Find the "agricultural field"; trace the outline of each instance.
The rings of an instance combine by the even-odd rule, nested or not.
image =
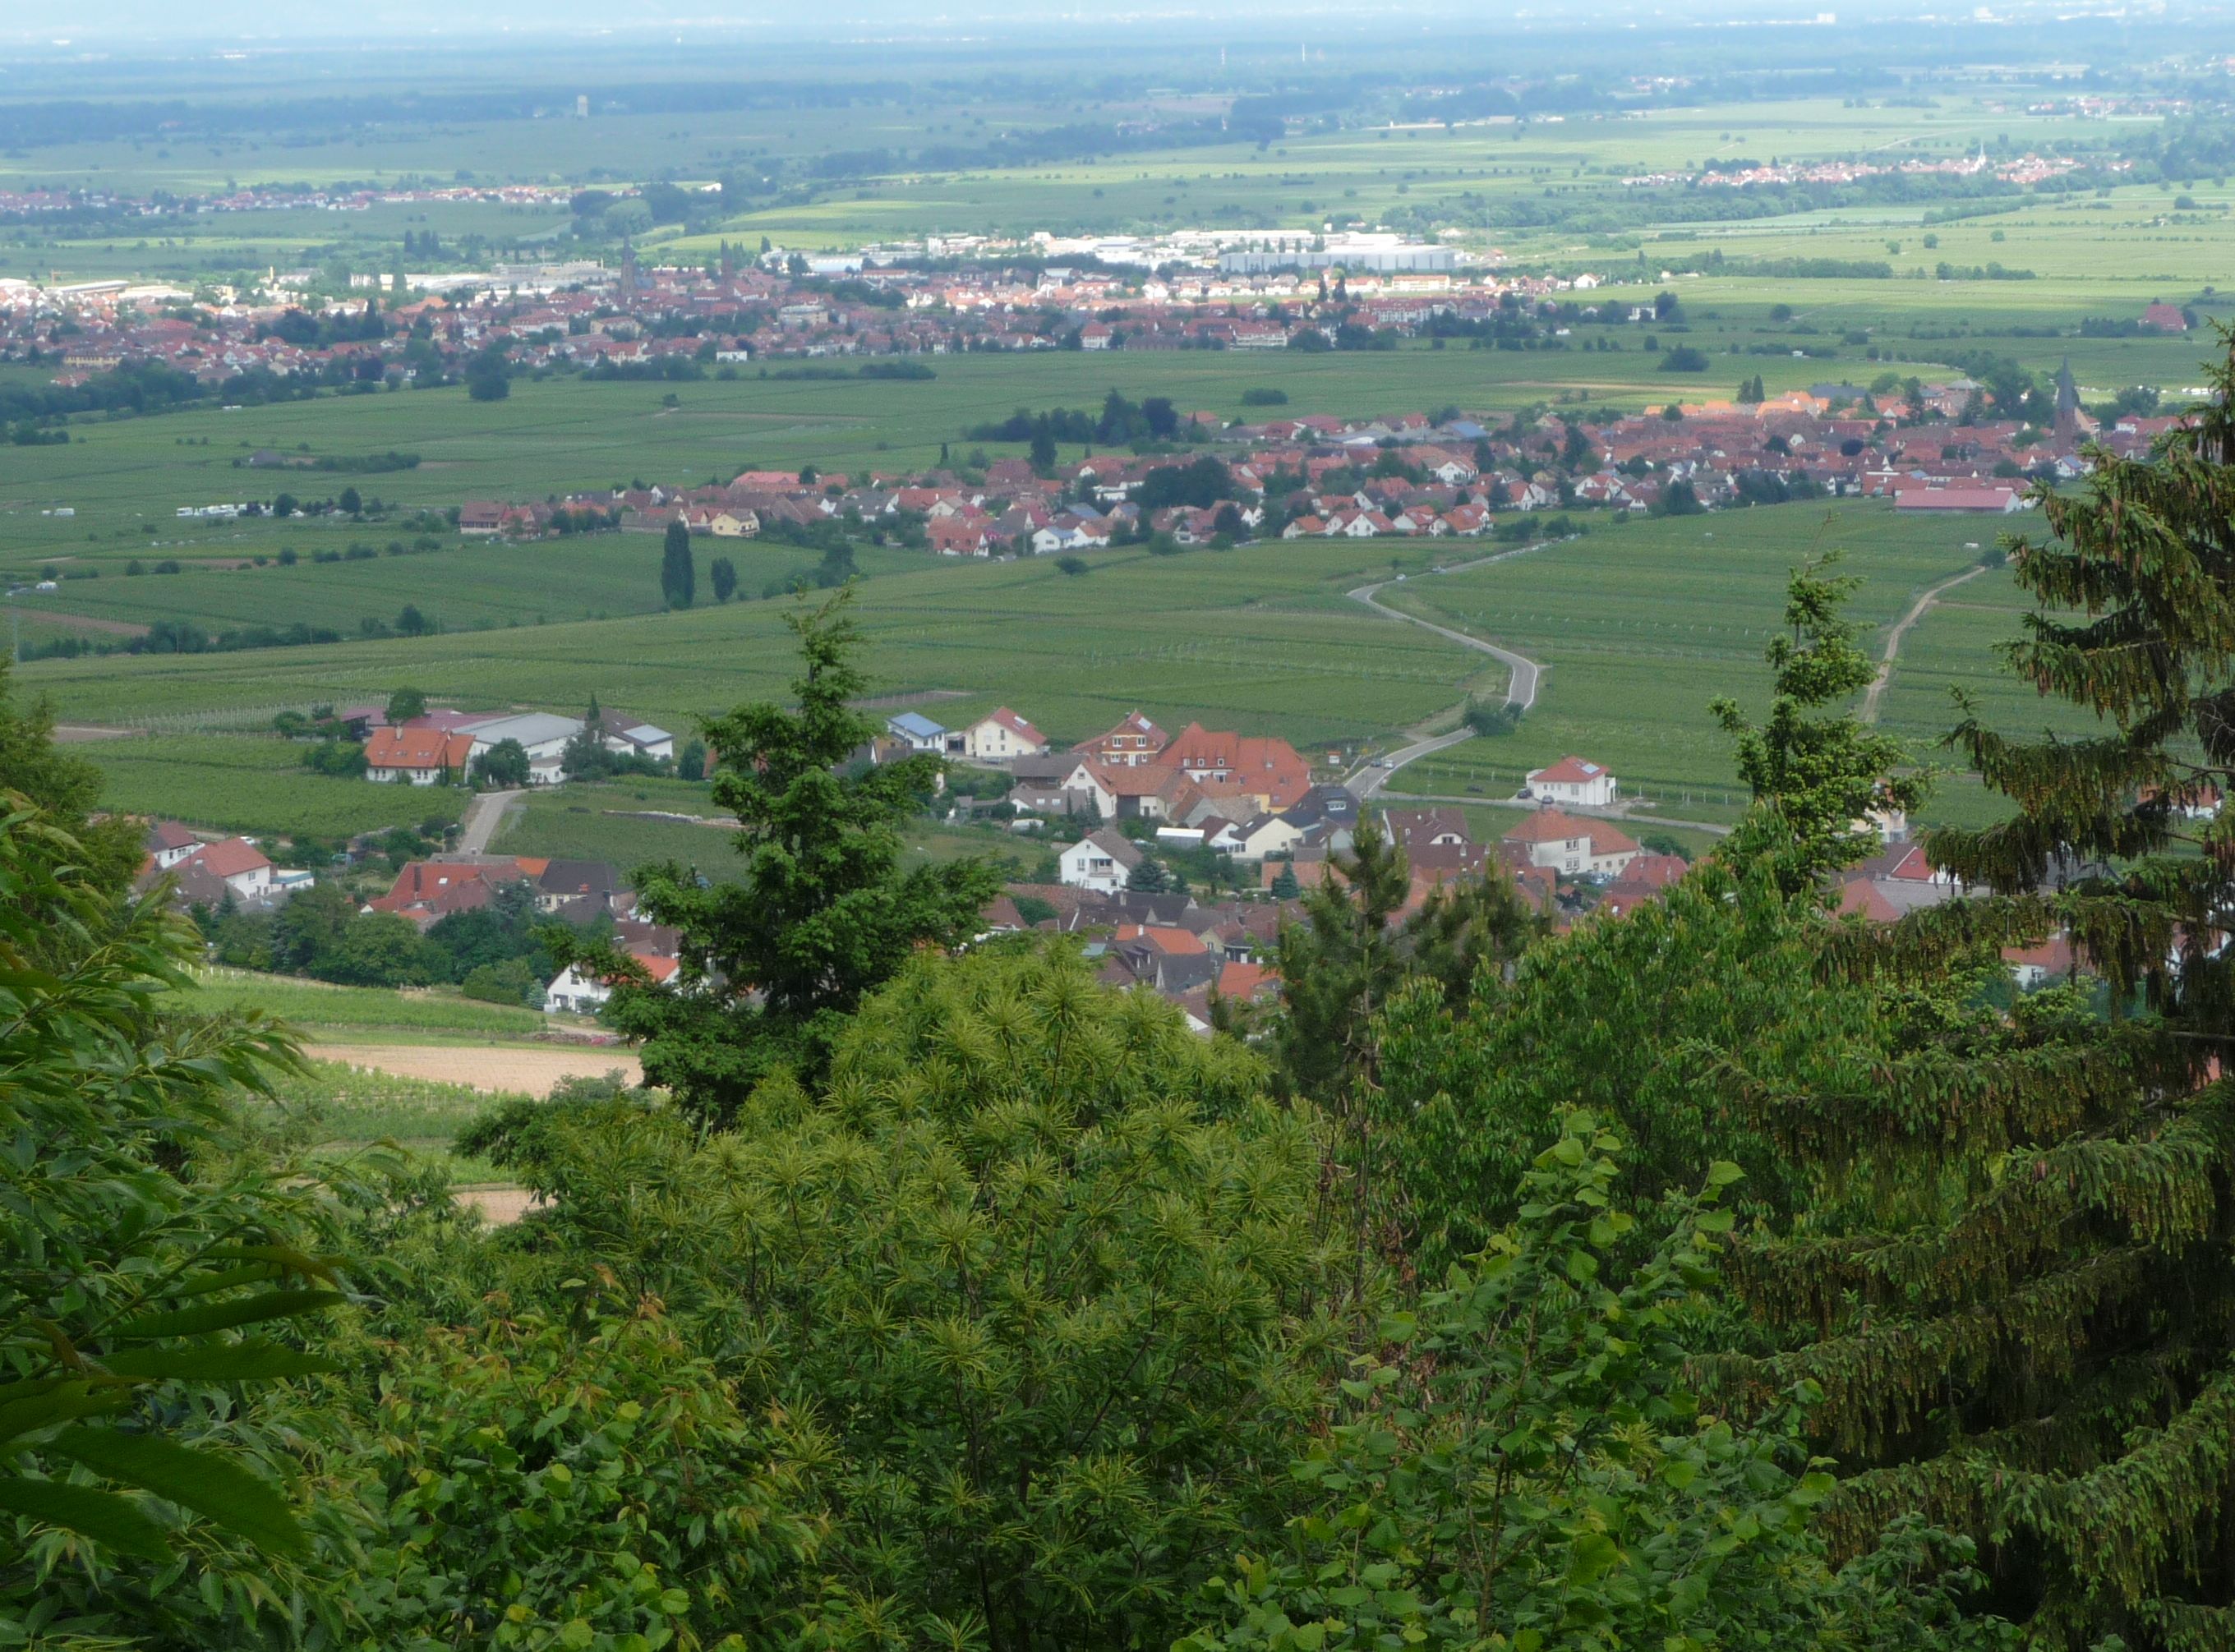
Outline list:
[[[1342,599],[1342,592],[1375,571],[1426,567],[1451,552],[1444,545],[1276,543],[1161,558],[1136,549],[1094,553],[1079,577],[1044,560],[940,566],[867,581],[855,604],[876,693],[952,695],[933,714],[951,720],[1009,702],[1058,738],[1076,739],[1108,726],[1137,703],[1156,716],[1260,727],[1309,743],[1370,740],[1452,703],[1479,672],[1458,646],[1380,620]],[[745,603],[622,619],[247,653],[40,661],[22,669],[25,684],[51,694],[65,720],[96,722],[161,719],[178,728],[262,726],[281,707],[377,700],[407,681],[440,703],[580,707],[590,695],[675,728],[748,699],[782,696],[794,668],[784,601]]]
[[[443,630],[475,630],[650,613],[664,608],[658,577],[660,542],[657,534],[605,533],[528,544],[447,539],[437,551],[416,552],[412,530],[376,523],[246,522],[187,540],[159,540],[127,560],[141,564],[139,576],[123,571],[117,549],[51,554],[40,566],[68,576],[53,592],[23,592],[13,603],[28,637],[77,634],[97,644],[130,636],[161,621],[191,623],[214,635],[239,628],[305,625],[357,635],[366,620],[393,626],[408,604]],[[816,571],[821,553],[767,541],[699,546],[700,585],[714,556],[729,556],[739,568],[741,597],[758,597],[772,586],[788,587]],[[865,575],[924,566],[923,555],[862,545],[855,552],[856,567]],[[341,552],[345,560],[315,562],[312,552]],[[165,558],[178,562],[175,574],[152,571]],[[297,553],[292,566],[277,560],[282,550]],[[351,559],[352,545],[374,553]]]
[[[2002,525],[1994,519],[1905,519],[1879,503],[1844,501],[1636,522],[1585,516],[1586,535],[1460,573],[1432,571],[1482,552],[1452,542],[1275,544],[1158,558],[1137,550],[1097,553],[1079,577],[1043,562],[937,566],[869,581],[855,601],[880,704],[914,703],[950,722],[1008,703],[1065,743],[1101,729],[1136,706],[1175,728],[1189,720],[1287,735],[1315,760],[1352,757],[1413,726],[1448,722],[1468,700],[1503,697],[1504,668],[1432,634],[1368,612],[1344,595],[1357,584],[1404,571],[1384,601],[1517,649],[1547,666],[1537,708],[1514,736],[1472,741],[1408,767],[1399,790],[1464,797],[1510,796],[1524,771],[1573,749],[1609,763],[1667,817],[1724,822],[1738,811],[1727,740],[1707,710],[1723,694],[1759,710],[1787,570],[1833,550],[1861,584],[1852,608],[1875,656],[1888,630],[1926,588],[1977,566]],[[161,719],[181,730],[265,724],[279,706],[377,698],[408,681],[443,703],[577,707],[589,694],[681,730],[740,700],[783,695],[791,668],[783,603],[755,602],[682,613],[254,654],[38,662],[23,669],[71,721]],[[83,747],[113,776],[114,803],[221,826],[327,833],[455,816],[462,793],[386,788],[307,774],[285,741],[193,733]],[[1924,757],[1948,724],[1949,687],[1964,686],[2006,722],[2036,717],[2031,694],[1996,673],[1992,643],[2015,633],[2016,597],[2006,573],[1993,570],[1954,590],[1908,632],[1879,715]],[[704,787],[649,780],[540,793],[515,806],[495,846],[504,852],[615,860],[684,859],[719,876],[724,845],[709,827],[662,816],[712,813]],[[1954,785],[1940,807],[1969,806]]]
[[[469,794],[460,788],[393,786],[318,774],[303,767],[304,746],[273,737],[188,734],[170,729],[141,736],[92,741],[73,748],[99,767],[103,776],[102,804],[112,810],[178,819],[196,826],[334,840],[369,831],[456,821]],[[269,723],[270,711],[255,720]]]
[[[1861,581],[1848,612],[1867,628],[1865,650],[1881,656],[1888,631],[1929,587],[1976,566],[1995,543],[1998,520],[1900,519],[1880,503],[1800,505],[1628,525],[1478,570],[1417,581],[1383,592],[1383,601],[1516,649],[1544,665],[1537,705],[1513,735],[1470,741],[1408,766],[1394,789],[1426,794],[1511,796],[1526,771],[1574,751],[1610,766],[1630,799],[1649,799],[1659,815],[1722,823],[1735,818],[1745,800],[1733,776],[1729,742],[1707,708],[1724,695],[1756,716],[1766,707],[1768,672],[1761,654],[1777,631],[1787,571],[1809,558],[1838,552],[1839,571]],[[1879,716],[1924,761],[1952,721],[1948,689],[1978,692],[1990,715],[2009,725],[2034,714],[2031,693],[1997,674],[1993,643],[2015,635],[2018,608],[2007,573],[1994,570],[1964,584],[1906,635]],[[1977,793],[1952,780],[1925,813],[1928,819],[1957,819],[1981,806]]]
[[[193,987],[180,993],[180,1008],[187,1012],[213,1015],[258,1010],[282,1021],[310,1041],[382,1042],[430,1037],[483,1041],[528,1039],[546,1028],[547,1020],[536,1010],[462,998],[453,991],[351,987],[227,969],[209,969],[196,972]]]
[[[456,1185],[497,1179],[498,1172],[486,1164],[453,1151],[458,1133],[486,1110],[506,1099],[458,1084],[366,1069],[345,1061],[311,1060],[302,1073],[284,1075],[273,1084],[270,1096],[251,1100],[251,1117],[261,1116],[283,1142],[325,1154],[347,1155],[388,1141],[417,1159],[446,1170]]]
[[[737,863],[731,846],[732,821],[723,816],[705,786],[658,780],[626,780],[608,784],[567,786],[527,794],[509,806],[490,849],[498,853],[607,861],[626,872],[651,862],[674,862],[691,866],[708,879],[720,883],[734,878]],[[982,855],[1008,864],[1011,877],[1024,878],[1044,852],[1032,839],[993,826],[956,827],[921,819],[912,824],[902,850],[906,865]]]

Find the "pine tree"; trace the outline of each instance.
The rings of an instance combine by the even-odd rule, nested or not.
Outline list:
[[[2100,1015],[2076,990],[2035,995],[1989,1035],[1966,1025],[1900,1050],[1852,1094],[1753,1097],[1815,1154],[1828,1203],[1780,1240],[1744,1247],[1740,1272],[1762,1324],[1802,1333],[1798,1349],[1758,1368],[1766,1385],[1807,1379],[1823,1390],[1818,1424],[1850,1472],[1831,1512],[1855,1544],[1910,1510],[1983,1538],[2001,1610],[2028,1620],[2038,1644],[2078,1648],[2111,1637],[2169,1652],[2235,1644],[2235,1114],[2219,1066],[2235,1035],[2235,983],[2223,942],[2235,897],[2235,815],[2190,819],[2235,781],[2235,355],[2217,373],[2218,400],[2142,460],[2096,450],[2084,491],[2042,500],[2048,537],[2010,539],[2015,578],[2042,605],[2009,654],[2019,676],[2099,715],[2107,732],[2085,739],[2009,741],[1969,714],[1953,740],[2019,812],[2002,825],[1930,834],[1933,862],[1988,895],[1915,916],[1884,941],[1852,933],[1830,958],[1890,998],[1931,986],[1953,959],[2062,927],[2107,990]]]
[[[663,597],[670,608],[687,608],[691,604],[695,586],[695,571],[689,528],[680,519],[669,522],[664,539],[660,578]]]
[[[1163,865],[1151,855],[1145,854],[1129,873],[1126,886],[1130,891],[1153,894],[1164,892],[1168,887],[1168,880]]]
[[[1842,611],[1858,580],[1825,575],[1837,554],[1810,560],[1790,576],[1784,619],[1790,634],[1774,638],[1765,655],[1774,673],[1771,716],[1759,727],[1747,722],[1734,700],[1719,699],[1711,709],[1738,742],[1737,767],[1756,799],[1734,850],[1740,859],[1774,849],[1786,887],[1798,891],[1868,852],[1877,841],[1866,819],[1872,809],[1914,807],[1925,790],[1920,778],[1895,773],[1905,755],[1898,741],[1877,733],[1852,715],[1812,715],[1845,703],[1870,683],[1875,670],[1854,641],[1860,629]]]
[[[1293,863],[1284,863],[1269,886],[1269,891],[1275,899],[1284,901],[1298,898],[1301,894],[1301,888]]]
[[[848,613],[851,587],[785,616],[798,642],[803,669],[790,686],[790,704],[748,703],[705,724],[705,740],[720,753],[712,799],[737,819],[736,879],[712,884],[676,862],[640,867],[635,876],[642,915],[682,931],[683,966],[671,986],[655,986],[624,953],[554,933],[551,944],[560,963],[577,961],[618,981],[605,1018],[640,1045],[645,1074],[702,1120],[725,1120],[757,1083],[778,1070],[817,1073],[837,1032],[865,993],[894,976],[921,948],[950,948],[977,932],[980,908],[1000,891],[1000,876],[981,859],[902,869],[901,825],[920,813],[944,767],[941,759],[924,754],[852,772],[849,759],[876,733],[877,723],[853,708],[868,687],[856,663],[862,643]]]

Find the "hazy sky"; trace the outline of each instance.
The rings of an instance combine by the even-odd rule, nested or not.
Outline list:
[[[920,32],[954,36],[1026,23],[1045,34],[1074,30],[1104,33],[1185,20],[1203,28],[1274,18],[1298,21],[1319,10],[1353,26],[1381,18],[1399,28],[1432,18],[1463,19],[1471,31],[1524,20],[1546,26],[1589,16],[1620,15],[1642,22],[1766,16],[1806,17],[1835,8],[1845,15],[1887,9],[1888,0],[1695,0],[1688,3],[1648,4],[1622,0],[1536,0],[1534,3],[1468,3],[1466,0],[1392,0],[1360,5],[1339,0],[1113,0],[1113,3],[1042,4],[1028,0],[843,0],[836,6],[805,9],[789,0],[479,0],[465,5],[437,0],[62,0],[33,14],[28,6],[0,23],[0,36],[38,43],[109,47],[141,41],[239,37],[279,42],[396,35],[677,31],[840,37]],[[1913,2],[1904,10],[1930,10]]]

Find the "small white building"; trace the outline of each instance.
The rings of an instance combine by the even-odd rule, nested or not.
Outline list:
[[[1524,779],[1524,794],[1542,803],[1601,808],[1611,806],[1618,797],[1618,782],[1613,774],[1603,766],[1571,754],[1549,767],[1529,772]]]
[[[653,761],[672,760],[675,754],[674,736],[669,730],[609,709],[600,713],[600,736],[605,748],[618,754],[639,756]]]
[[[1131,872],[1144,859],[1143,852],[1115,829],[1103,829],[1064,849],[1059,856],[1060,880],[1064,885],[1103,893],[1116,893],[1125,890]]]
[[[949,733],[944,727],[918,712],[903,711],[887,719],[887,731],[894,738],[904,742],[912,753],[938,754],[947,752]]]
[[[159,870],[169,870],[200,850],[203,844],[190,830],[177,822],[160,821],[151,826],[144,839],[144,846],[155,868]]]

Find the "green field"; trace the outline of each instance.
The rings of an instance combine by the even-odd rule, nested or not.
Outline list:
[[[1440,560],[1445,546],[1282,543],[1162,558],[1135,550],[1096,553],[1083,579],[1044,561],[936,566],[868,581],[856,602],[871,675],[882,694],[950,690],[960,696],[933,713],[952,719],[1006,702],[1066,740],[1099,730],[1138,703],[1157,716],[1260,727],[1307,741],[1370,738],[1452,703],[1475,670],[1455,646],[1373,617],[1340,596],[1363,574]],[[128,656],[33,663],[24,681],[53,695],[66,721],[160,719],[180,726],[265,722],[280,707],[379,699],[404,682],[443,702],[578,707],[591,695],[676,728],[748,698],[781,695],[794,668],[783,603],[756,602],[632,618],[242,654]]]
[[[1888,506],[1858,502],[1829,508],[1800,505],[1631,525],[1469,572],[1409,582],[1383,600],[1512,647],[1545,665],[1537,705],[1514,735],[1470,741],[1407,767],[1399,789],[1428,794],[1511,796],[1525,771],[1571,751],[1608,764],[1622,780],[1624,793],[1670,817],[1728,821],[1745,801],[1732,773],[1729,741],[1708,712],[1711,701],[1727,694],[1756,715],[1767,702],[1767,671],[1761,653],[1777,630],[1787,570],[1811,556],[1838,552],[1840,571],[1861,581],[1848,612],[1868,630],[1863,645],[1877,658],[1888,630],[1928,587],[1975,565],[2001,526],[1991,519],[1956,521],[1897,518]],[[1934,611],[1906,636],[1879,719],[1925,761],[1953,719],[1948,689],[1958,685],[1978,696],[1991,719],[2016,727],[2041,722],[2031,692],[1999,672],[1992,645],[2015,634],[2016,605],[2007,573],[1983,574],[1950,594],[1966,607]],[[1952,782],[1926,813],[1936,819],[1975,812],[1979,800]]]
[[[438,989],[397,990],[338,986],[233,970],[212,969],[197,972],[195,987],[181,995],[181,1008],[195,1014],[222,1014],[255,1009],[276,1017],[305,1035],[386,1041],[381,1035],[444,1035],[486,1039],[528,1038],[545,1029],[547,1023],[541,1013],[524,1008],[481,1002]]]
[[[194,735],[167,731],[142,737],[93,741],[72,748],[100,767],[105,780],[102,800],[106,808],[241,832],[335,839],[390,827],[456,820],[469,794],[459,788],[395,786],[314,774],[302,767],[303,746],[275,738]]]
[[[717,883],[733,878],[738,863],[731,845],[734,823],[723,816],[705,787],[678,781],[644,780],[596,785],[571,785],[529,793],[510,806],[491,849],[501,853],[607,861],[626,872],[650,862],[681,862]],[[1031,839],[994,826],[953,827],[922,819],[911,823],[902,848],[907,864],[982,855],[1009,863],[1012,874],[1022,877],[1044,852]],[[696,820],[656,818],[660,815],[689,815]]]
[[[606,534],[531,543],[452,542],[441,551],[319,564],[309,559],[311,550],[355,544],[383,547],[400,532],[375,523],[329,527],[265,522],[135,555],[145,564],[175,556],[182,566],[178,574],[123,575],[121,549],[88,547],[85,558],[64,552],[48,558],[58,570],[99,565],[100,577],[64,580],[56,591],[27,593],[16,600],[27,637],[75,633],[104,643],[163,620],[193,622],[213,634],[243,627],[308,625],[357,634],[363,618],[393,625],[407,604],[447,630],[469,630],[649,613],[665,607],[658,579],[661,541],[657,534]],[[738,566],[741,597],[757,598],[773,583],[788,586],[816,570],[821,553],[771,543],[728,542],[697,547],[702,591],[711,558],[726,555]],[[924,566],[923,554],[862,545],[855,563],[865,575]],[[298,552],[292,567],[272,559],[282,545]],[[237,559],[266,557],[264,567]]]
[[[1366,579],[1407,571],[1384,599],[1521,650],[1547,666],[1537,707],[1516,735],[1470,741],[1407,769],[1402,790],[1487,798],[1511,794],[1524,771],[1574,750],[1603,761],[1670,817],[1724,821],[1737,810],[1727,742],[1707,708],[1721,694],[1759,709],[1787,570],[1809,556],[1836,549],[1861,585],[1852,609],[1875,657],[1891,625],[1925,588],[1976,565],[1999,521],[1899,519],[1884,504],[1846,501],[1618,524],[1596,517],[1589,535],[1455,575],[1429,570],[1483,552],[1451,541],[1277,544],[1158,558],[1137,551],[1098,553],[1082,578],[1041,562],[939,566],[871,580],[855,601],[877,692],[934,695],[921,708],[949,722],[1006,702],[1065,743],[1099,730],[1137,705],[1171,728],[1189,722],[1287,735],[1317,762],[1504,693],[1504,669],[1431,633],[1371,614],[1343,594]],[[38,662],[23,671],[72,720],[161,718],[181,729],[265,721],[279,705],[377,698],[402,681],[456,703],[578,706],[589,694],[678,728],[749,697],[782,697],[792,668],[783,603],[754,603],[633,618],[252,654]],[[193,735],[82,747],[110,774],[115,805],[246,828],[330,833],[454,815],[462,794],[326,780],[297,770],[298,749],[276,740]],[[1881,709],[1881,722],[1925,756],[1948,724],[1950,685],[1977,694],[1997,721],[2029,726],[2041,718],[2029,691],[1998,674],[1991,644],[2015,632],[2015,592],[1999,571],[1969,582],[1911,631]],[[508,822],[498,846],[511,852],[720,865],[720,839],[703,826],[641,815],[711,813],[703,788],[673,781],[626,781],[534,795]],[[1969,806],[1952,788],[1941,807]]]

